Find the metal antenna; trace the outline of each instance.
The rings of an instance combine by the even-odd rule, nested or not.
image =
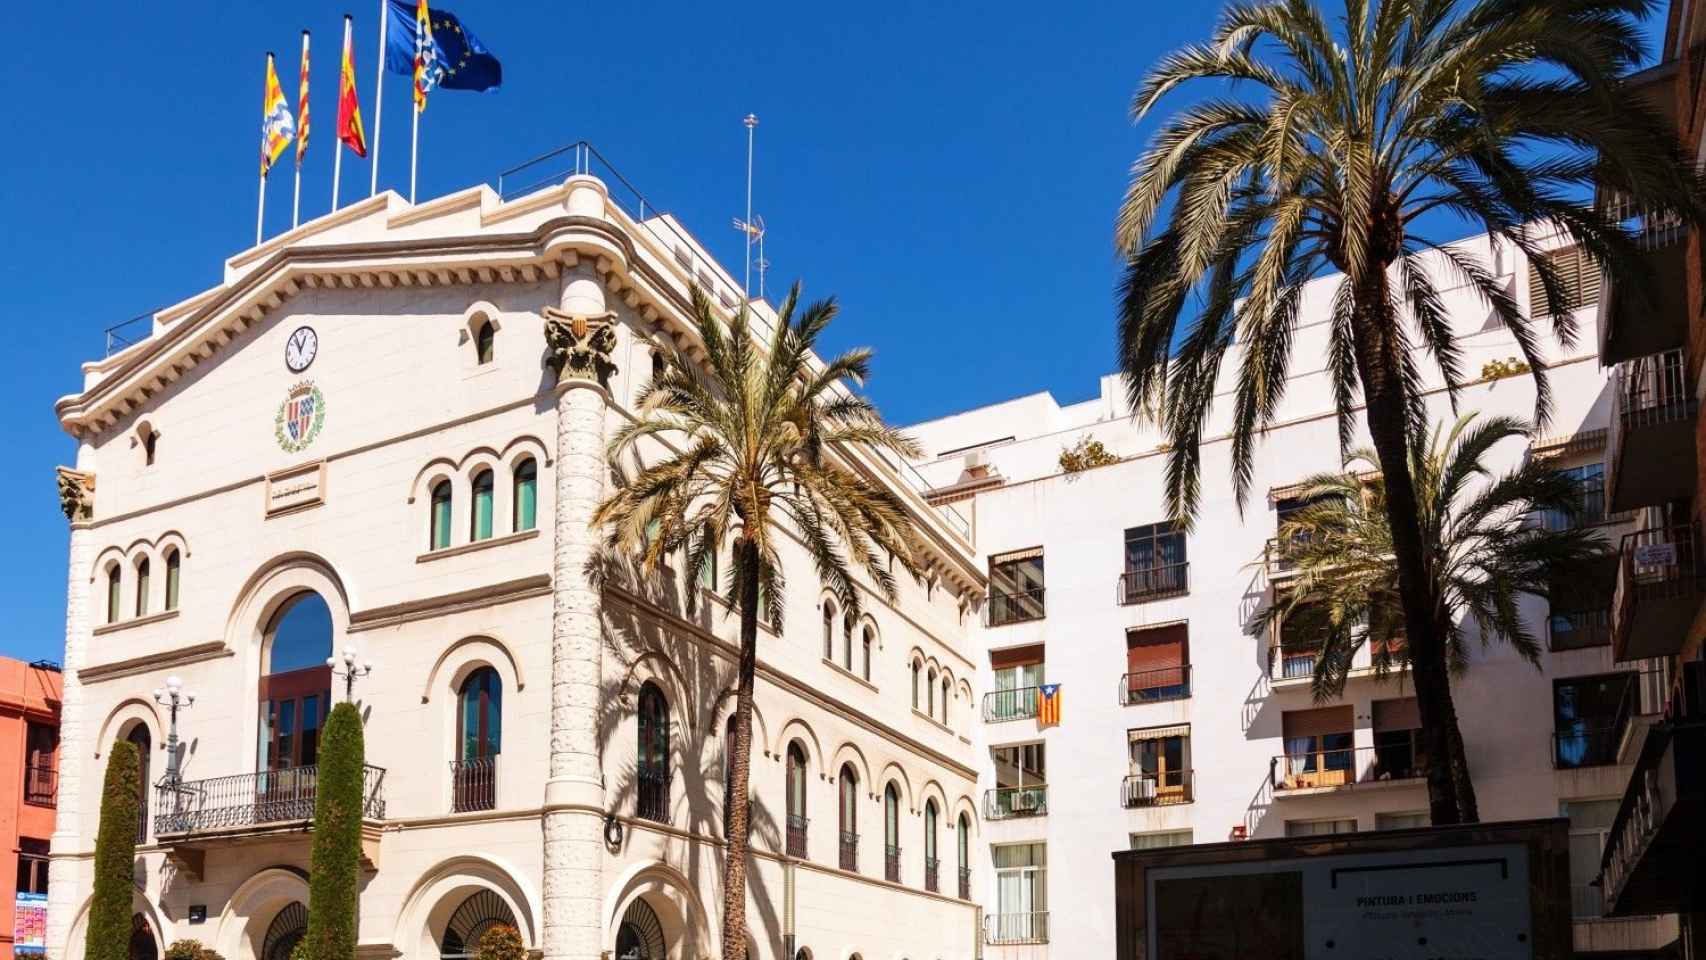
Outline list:
[[[748,131],[748,143],[746,177],[746,206],[744,223],[747,234],[745,269],[743,280],[743,298],[750,302],[750,278],[752,266],[752,176],[755,128],[758,124],[758,118],[750,112],[742,121]]]

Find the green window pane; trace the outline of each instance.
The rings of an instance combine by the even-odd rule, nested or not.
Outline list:
[[[442,481],[433,488],[431,514],[430,549],[446,549],[450,544],[451,506],[451,489],[448,481]]]
[[[534,529],[536,525],[537,468],[534,460],[527,460],[516,469],[515,478],[513,528],[516,533]]]
[[[178,608],[180,576],[180,555],[174,551],[167,556],[165,610],[174,610]]]
[[[476,541],[491,538],[493,528],[493,476],[491,471],[487,470],[476,476],[473,485],[473,509],[471,515],[471,530],[470,539]]]

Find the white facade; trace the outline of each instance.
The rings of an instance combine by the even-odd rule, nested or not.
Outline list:
[[[987,614],[973,629],[985,713],[977,746],[984,763],[979,785],[986,820],[977,871],[991,957],[1110,956],[1114,937],[1112,852],[1135,844],[1222,841],[1308,831],[1426,824],[1426,781],[1392,774],[1394,747],[1376,750],[1376,725],[1405,714],[1406,680],[1352,676],[1341,699],[1314,705],[1303,665],[1269,660],[1273,639],[1254,622],[1275,594],[1263,550],[1276,531],[1275,499],[1312,473],[1339,468],[1337,429],[1324,362],[1330,278],[1311,285],[1293,355],[1294,373],[1274,429],[1259,444],[1249,503],[1236,503],[1230,478],[1228,381],[1205,434],[1201,516],[1182,538],[1186,570],[1148,571],[1122,582],[1126,531],[1167,520],[1163,483],[1167,455],[1153,429],[1133,421],[1118,377],[1104,377],[1094,398],[1064,406],[1042,393],[913,426],[928,455],[919,465],[939,498],[970,516],[982,564],[1041,551],[1042,589],[1005,602],[1003,578],[991,573]],[[1477,650],[1471,670],[1455,682],[1456,701],[1484,820],[1558,816],[1567,801],[1615,800],[1622,792],[1644,714],[1659,707],[1663,685],[1644,677],[1646,698],[1615,736],[1608,764],[1562,769],[1555,763],[1554,680],[1618,671],[1607,645],[1544,653],[1539,671],[1502,645]],[[1609,412],[1609,379],[1592,351],[1592,308],[1579,311],[1586,329],[1570,351],[1546,337],[1554,391],[1553,422],[1542,441],[1562,468],[1599,463]],[[1520,355],[1509,335],[1491,325],[1488,310],[1461,289],[1446,293],[1470,379],[1488,362]],[[1128,632],[1171,625],[1170,638],[1184,633],[1184,666],[1137,684],[1126,680]],[[1582,951],[1651,949],[1675,938],[1674,921],[1579,922],[1576,945]],[[1305,710],[1337,708],[1349,753],[1315,749],[1314,764],[1287,760],[1287,723],[1306,727]],[[1458,400],[1461,411],[1531,417],[1535,387],[1523,376],[1471,385]],[[1519,251],[1463,242],[1525,296],[1528,267]],[[1058,726],[1033,719],[1032,694],[991,692],[1041,682],[1060,685],[1062,708]],[[1064,474],[1059,455],[1087,438],[1101,442],[1119,463]],[[1597,868],[1599,838],[1584,828],[1578,841],[1593,851],[1576,883],[1585,885]],[[1531,452],[1514,440],[1496,450],[1497,466],[1509,469]],[[1526,604],[1536,637],[1548,641],[1545,602]],[[1039,659],[1042,667],[997,679],[1002,663]],[[1578,915],[1597,915],[1596,889],[1578,890]],[[1016,758],[1029,769],[1015,782],[1012,757],[996,750],[1042,744]],[[1429,397],[1433,416],[1450,420],[1449,399],[1437,391]],[[1173,757],[1139,764],[1132,752],[1170,750]],[[1024,876],[1021,863],[1047,863],[1039,881]],[[1359,774],[1325,770],[1328,752]],[[1577,805],[1583,824],[1611,811]],[[1182,738],[1165,746],[1132,742],[1164,734]],[[1042,787],[993,792],[1002,784],[1042,782]],[[1628,526],[1606,522],[1612,540]]]

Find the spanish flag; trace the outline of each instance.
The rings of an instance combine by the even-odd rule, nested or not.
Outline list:
[[[1061,705],[1062,695],[1059,684],[1043,684],[1038,687],[1037,698],[1037,714],[1039,725],[1048,726],[1059,725],[1061,721]]]
[[[360,157],[367,157],[367,148],[358,100],[349,21],[346,16],[346,29],[340,74],[337,137]]]
[[[295,135],[295,127],[276,72],[273,53],[267,54],[264,98],[261,161],[261,174],[263,179],[270,169],[289,146]]]

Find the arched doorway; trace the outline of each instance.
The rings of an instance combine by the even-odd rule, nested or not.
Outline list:
[[[142,913],[133,913],[131,931],[128,947],[128,960],[158,960],[158,946],[151,925]]]
[[[304,591],[286,600],[267,626],[258,692],[260,719],[257,752],[257,771],[284,770],[313,765],[316,761],[319,732],[330,705],[330,668],[327,663],[333,649],[333,623],[330,608],[318,592]],[[268,787],[288,790],[294,778],[280,778]]]
[[[139,792],[137,833],[136,838],[138,843],[146,843],[150,818],[149,814],[151,751],[151,738],[148,728],[144,723],[138,722],[127,733],[125,739],[136,748],[139,758],[139,775],[138,788]]]
[[[635,899],[626,910],[617,933],[614,960],[666,960],[666,946],[662,924],[656,914],[643,899]]]
[[[291,953],[307,931],[308,912],[302,902],[291,902],[276,915],[268,928],[263,940],[259,960],[290,960]]]
[[[486,889],[472,894],[458,906],[451,916],[441,939],[440,956],[443,960],[464,960],[475,956],[479,948],[480,939],[491,929],[498,926],[518,927],[515,918],[507,903],[494,891]]]

